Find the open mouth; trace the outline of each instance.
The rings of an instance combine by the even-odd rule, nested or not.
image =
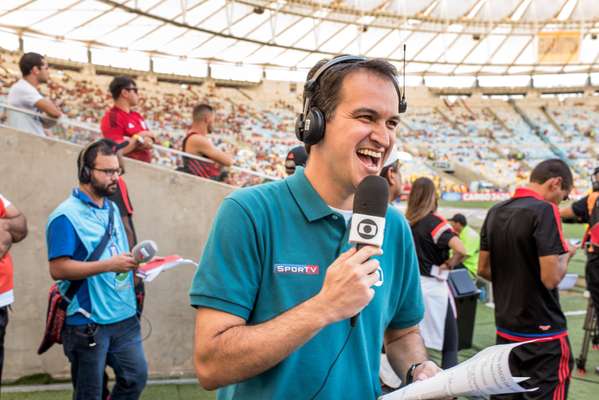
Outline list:
[[[362,148],[357,150],[357,155],[360,160],[368,169],[372,170],[376,170],[378,169],[383,156],[383,153],[384,152],[370,149]]]

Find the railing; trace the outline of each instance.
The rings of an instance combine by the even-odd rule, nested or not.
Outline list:
[[[10,127],[7,123],[8,113],[19,113],[24,114],[32,118],[41,118],[45,123],[45,131],[48,137],[84,146],[89,143],[102,137],[101,131],[95,126],[82,122],[73,120],[63,116],[58,119],[51,118],[39,113],[9,105],[4,102],[0,102],[0,126]],[[215,163],[212,160],[169,148],[159,145],[153,145],[153,159],[152,163],[175,170],[180,170],[183,166],[183,157],[211,163]],[[249,186],[279,179],[253,170],[236,166],[226,167],[227,175],[224,182],[235,186]]]

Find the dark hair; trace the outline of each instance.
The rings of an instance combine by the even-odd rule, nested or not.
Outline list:
[[[365,70],[376,74],[393,82],[396,78],[397,74],[396,68],[386,60],[374,58],[362,61],[346,62],[337,64],[332,66],[322,73],[313,89],[311,100],[311,106],[319,108],[324,114],[327,121],[331,119],[340,101],[340,96],[342,84],[346,76],[353,72],[360,70]],[[330,60],[328,59],[323,59],[313,66],[306,77],[309,81],[320,67]],[[304,91],[304,103],[306,93]]]
[[[202,104],[196,105],[193,109],[192,116],[193,122],[197,122],[201,120],[208,114],[214,112],[213,107],[205,103],[200,103]]]
[[[113,99],[116,100],[120,97],[122,90],[129,87],[136,87],[136,83],[132,78],[125,76],[116,76],[111,82],[109,86],[109,90],[111,94]]]
[[[19,67],[21,72],[23,76],[28,76],[31,72],[34,66],[35,67],[41,68],[44,62],[44,57],[37,53],[33,52],[29,52],[24,54],[21,58],[19,62]]]
[[[77,167],[78,171],[82,171],[83,165],[93,169],[98,154],[109,156],[117,156],[117,145],[114,141],[107,139],[100,139],[90,144],[82,149],[77,158]],[[81,181],[81,174],[78,175]]]
[[[568,165],[562,159],[549,159],[541,162],[536,166],[534,168],[530,176],[530,182],[541,184],[552,178],[558,177],[562,177],[562,189],[569,190],[573,187],[573,175]]]
[[[321,74],[311,93],[310,103],[311,107],[316,107],[322,111],[327,122],[333,118],[335,111],[341,100],[341,92],[342,84],[346,76],[353,72],[361,70],[368,71],[394,82],[398,73],[396,68],[386,60],[378,58],[374,58],[361,61],[345,62],[334,65],[329,68]],[[322,59],[315,64],[308,73],[307,80],[310,80],[317,70],[331,59]],[[302,107],[305,103],[307,92],[304,89]],[[306,145],[308,153],[310,146]],[[398,92],[398,99],[402,96]]]
[[[392,170],[397,173],[399,165],[399,160],[397,160],[391,164],[384,167],[382,169],[379,175],[384,178],[387,179],[389,170]]]

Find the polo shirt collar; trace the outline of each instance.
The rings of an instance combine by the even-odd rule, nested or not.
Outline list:
[[[287,185],[298,206],[308,221],[311,222],[328,216],[335,213],[324,201],[308,180],[305,175],[303,167],[296,167],[295,173],[286,180]]]
[[[103,207],[101,208],[95,203],[92,200],[89,196],[78,188],[74,188],[72,192],[72,196],[83,202],[84,204],[88,205],[97,209],[108,209],[108,201],[105,197],[103,204]]]
[[[529,188],[523,187],[516,189],[514,194],[511,198],[517,198],[532,197],[538,200],[544,200],[542,196],[540,194],[533,190]]]

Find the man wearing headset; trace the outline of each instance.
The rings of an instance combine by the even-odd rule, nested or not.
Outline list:
[[[393,146],[400,115],[407,108],[397,85],[395,68],[386,61],[352,56],[341,56],[317,63],[309,73],[304,92],[304,109],[296,124],[296,135],[305,143],[310,155],[306,168],[298,167],[293,175],[283,180],[236,191],[224,200],[215,219],[190,291],[191,304],[196,308],[194,364],[201,385],[208,390],[220,388],[218,399],[264,399],[269,398],[310,399],[372,399],[381,394],[378,372],[383,338],[392,368],[406,381],[424,379],[437,373],[438,367],[428,359],[417,327],[424,314],[418,267],[411,233],[404,217],[392,206],[387,211],[384,243],[381,249],[369,245],[357,250],[348,242],[349,224],[356,187],[366,176],[379,174]],[[350,323],[350,318],[360,313],[355,328]],[[383,270],[384,282],[379,281],[378,266]]]
[[[147,380],[147,366],[141,342],[140,326],[137,314],[132,271],[138,266],[129,252],[127,237],[118,208],[107,198],[116,191],[117,181],[121,172],[114,142],[103,139],[92,143],[81,151],[77,161],[79,185],[49,216],[47,230],[47,242],[50,273],[53,279],[58,280],[61,293],[65,294],[69,286],[84,280],[70,302],[62,335],[64,352],[71,364],[71,376],[74,389],[74,399],[97,400],[102,399],[104,365],[112,367],[117,378],[111,394],[111,400],[139,398]],[[99,253],[99,257],[94,258],[92,254]]]

